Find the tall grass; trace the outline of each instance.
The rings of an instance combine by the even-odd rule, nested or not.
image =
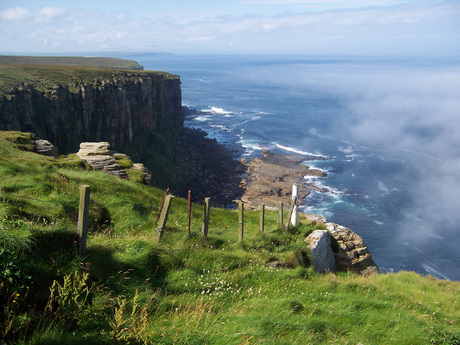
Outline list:
[[[30,136],[18,133],[0,135],[0,176],[0,340],[11,344],[338,344],[458,344],[460,340],[460,286],[458,282],[441,281],[409,272],[375,275],[367,278],[349,273],[317,274],[308,265],[309,257],[303,240],[314,227],[302,217],[300,226],[287,232],[277,225],[278,213],[267,211],[265,233],[259,233],[259,211],[247,211],[245,215],[245,239],[238,242],[238,216],[236,211],[212,208],[208,238],[201,236],[202,205],[194,204],[192,208],[192,238],[187,238],[187,201],[175,197],[163,241],[154,244],[156,217],[164,191],[92,171],[73,156],[53,158],[39,156],[25,149]],[[90,228],[86,257],[76,256],[76,221],[79,184],[91,184]]]

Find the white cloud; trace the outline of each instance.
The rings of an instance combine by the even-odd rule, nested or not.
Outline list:
[[[49,51],[50,45],[42,46],[32,36],[46,38],[56,50],[85,51],[102,49],[143,50],[153,47],[164,51],[193,53],[202,51],[215,43],[218,50],[208,51],[215,53],[244,52],[257,53],[375,53],[386,52],[398,47],[411,47],[417,45],[420,50],[440,52],[448,41],[451,50],[460,50],[459,44],[453,38],[460,34],[460,24],[453,24],[460,14],[460,5],[442,3],[407,4],[388,7],[349,8],[340,10],[330,8],[326,11],[297,11],[293,13],[283,12],[276,15],[260,14],[197,16],[192,13],[182,14],[167,14],[162,12],[124,13],[119,8],[114,12],[99,12],[86,8],[45,7],[33,12],[20,7],[1,12],[0,29],[6,34],[0,37],[0,45],[14,51]],[[305,4],[316,4],[320,1],[298,1]],[[369,5],[383,2],[372,0],[363,3]],[[356,0],[349,0],[341,3],[358,4]],[[335,0],[327,4],[337,4]],[[380,49],[373,48],[380,44]],[[16,20],[24,20],[20,24]],[[395,0],[390,3],[400,3]]]
[[[56,18],[61,16],[67,12],[67,9],[60,7],[47,7],[40,9],[38,12],[37,20],[42,21],[48,21]]]
[[[5,11],[0,12],[0,16],[3,20],[14,21],[21,21],[27,19],[31,16],[31,12],[27,9],[20,7],[15,7],[17,8],[12,8],[4,10]]]

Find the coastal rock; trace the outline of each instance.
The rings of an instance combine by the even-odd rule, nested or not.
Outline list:
[[[324,273],[331,272],[335,272],[336,268],[336,258],[331,246],[331,235],[325,230],[314,230],[305,240],[307,245],[311,252],[313,259],[313,267],[316,272]]]
[[[351,271],[367,276],[380,272],[377,266],[373,261],[372,257],[364,243],[361,237],[346,227],[330,222],[325,224],[327,229],[329,232],[337,242],[338,246],[338,250],[336,254],[337,269],[340,271]]]
[[[58,151],[56,147],[53,145],[47,140],[40,139],[36,139],[34,140],[36,152],[40,154],[48,156],[55,157],[58,155]]]

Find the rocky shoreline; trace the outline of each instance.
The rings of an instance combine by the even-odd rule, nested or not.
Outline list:
[[[267,208],[278,208],[280,201],[289,206],[292,196],[292,184],[299,184],[299,202],[302,203],[305,198],[314,190],[326,192],[327,190],[318,187],[311,183],[307,184],[303,177],[308,176],[325,177],[326,173],[318,169],[310,168],[303,164],[308,158],[298,155],[283,155],[277,154],[271,151],[263,151],[261,158],[242,158],[241,163],[246,167],[246,172],[243,177],[241,184],[244,192],[240,199],[245,203],[245,207],[251,209],[257,209],[263,202]]]
[[[304,176],[326,177],[326,173],[318,169],[310,168],[304,164],[308,158],[298,155],[280,155],[270,151],[264,151],[261,158],[242,159],[241,163],[245,166],[246,172],[242,180],[241,186],[244,191],[241,200],[245,203],[245,207],[251,209],[257,209],[262,202],[269,208],[275,209],[279,207],[279,203],[282,202],[289,207],[292,202],[292,184],[299,184],[299,204],[313,191],[325,192],[329,191],[312,183],[306,183]],[[351,271],[366,276],[379,273],[379,270],[361,237],[348,228],[328,221],[322,216],[310,214],[303,214],[309,221],[324,224],[327,230],[325,232],[337,243],[337,252],[333,254],[329,243],[329,250],[335,259],[335,263],[329,271],[337,270],[346,272]],[[319,260],[323,261],[324,257],[314,258],[314,261]],[[324,262],[319,262],[321,267]]]

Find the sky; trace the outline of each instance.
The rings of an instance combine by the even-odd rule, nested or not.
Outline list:
[[[323,55],[429,55],[460,56],[460,0],[230,0],[123,0],[0,0],[0,54],[18,53],[59,54],[126,52],[147,53],[166,52],[178,54],[300,54]]]

